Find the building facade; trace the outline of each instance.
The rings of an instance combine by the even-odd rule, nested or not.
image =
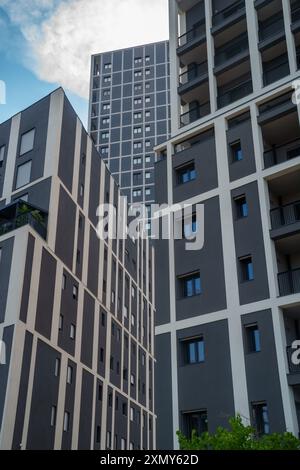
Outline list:
[[[176,432],[179,428],[189,435],[192,429],[215,431],[218,425],[227,425],[229,418],[239,412],[245,423],[255,426],[258,434],[289,431],[298,436],[300,421],[300,366],[291,361],[293,340],[300,340],[300,128],[299,124],[300,108],[292,83],[300,77],[300,2],[283,0],[170,0],[171,140],[157,148],[156,181],[157,203],[170,203],[204,204],[204,219],[197,223],[194,215],[179,221],[188,233],[204,227],[204,248],[198,251],[186,251],[185,240],[160,240],[156,248],[157,311],[156,324],[156,349],[157,361],[156,378],[157,446],[162,449],[178,447]]]
[[[168,41],[99,54],[92,57],[90,93],[89,132],[99,152],[130,202],[142,202],[149,204],[154,203],[154,146],[167,140],[170,133],[169,94],[169,58]]]
[[[120,215],[120,191],[62,90],[59,89],[0,126],[0,338],[1,342],[0,373],[0,449],[152,449],[155,445],[155,419],[153,411],[153,324],[154,320],[153,251],[145,240],[99,240],[96,230],[98,221],[96,214],[98,204],[111,203]]]

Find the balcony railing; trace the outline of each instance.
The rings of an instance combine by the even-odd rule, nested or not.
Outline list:
[[[180,85],[185,85],[190,82],[196,79],[206,75],[208,72],[208,65],[206,61],[199,64],[195,64],[189,68],[190,69],[180,75],[179,78]]]
[[[264,22],[260,22],[259,27],[259,41],[263,41],[283,31],[284,31],[284,20],[281,13],[279,15],[277,14],[272,17]]]
[[[275,146],[270,150],[264,152],[264,161],[265,169],[269,168],[280,163],[282,163],[297,157],[300,156],[300,139],[295,139],[284,144]]]
[[[300,21],[300,4],[299,6],[297,1],[297,4],[295,3],[291,5],[291,13],[292,23],[296,23],[296,22]]]
[[[269,62],[264,64],[264,73],[263,77],[264,81],[264,85],[266,86],[286,76],[290,73],[288,58],[287,58],[286,54],[283,55]]]
[[[215,59],[215,64],[216,66],[221,64],[227,61],[241,53],[249,49],[248,37],[248,33],[245,33],[240,36],[233,41],[229,41],[231,42],[225,47],[221,47],[223,48],[220,50],[216,50]]]
[[[181,127],[185,126],[209,114],[210,112],[210,102],[206,102],[199,106],[196,106],[191,109],[187,112],[181,115],[180,118],[180,123]]]
[[[300,221],[300,200],[292,203],[281,206],[270,211],[271,219],[271,223],[272,229],[277,229],[286,226],[294,224]]]
[[[181,47],[186,45],[194,41],[195,40],[205,36],[206,32],[206,29],[205,20],[202,20],[202,21],[194,25],[192,29],[191,29],[181,36],[179,37],[178,42],[178,47]]]
[[[225,21],[232,16],[237,12],[245,8],[245,0],[239,0],[220,11],[214,14],[212,20],[213,26],[216,26],[220,24]]]
[[[293,354],[295,351],[295,349],[290,346],[288,346],[286,350],[287,350],[287,356],[289,368],[289,371],[291,374],[295,374],[300,373],[300,364],[294,364],[292,358]]]
[[[46,213],[22,201],[19,201],[4,208],[0,211],[0,236],[4,235],[12,231],[29,224],[42,238],[46,239],[47,233],[47,217]]]
[[[248,95],[253,92],[253,90],[252,79],[245,81],[235,86],[223,93],[221,93],[218,97],[218,107],[221,108],[230,104]]]
[[[300,268],[299,268],[292,270],[278,274],[278,278],[279,292],[280,296],[285,296],[293,294],[300,293]]]

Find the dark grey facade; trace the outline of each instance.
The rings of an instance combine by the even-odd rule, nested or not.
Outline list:
[[[92,59],[90,93],[90,104],[89,127],[90,134],[100,154],[108,166],[115,179],[123,190],[129,201],[138,202],[153,203],[155,197],[154,174],[154,146],[167,140],[170,134],[170,114],[169,105],[170,101],[169,82],[170,71],[169,64],[169,46],[167,41],[94,55]]]
[[[0,449],[148,449],[155,445],[155,418],[153,406],[154,332],[154,290],[152,283],[153,250],[146,240],[103,240],[97,237],[97,208],[101,202],[109,202],[119,210],[120,191],[62,90],[58,90],[0,126],[0,146],[5,147],[4,158],[1,167],[0,208],[0,334],[1,344],[0,371]]]

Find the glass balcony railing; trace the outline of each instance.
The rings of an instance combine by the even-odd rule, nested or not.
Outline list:
[[[3,208],[0,212],[0,236],[4,235],[10,232],[26,225],[30,225],[42,238],[46,239],[47,233],[47,215],[45,212],[26,202],[21,200],[18,201]]]
[[[287,161],[300,156],[300,139],[297,139],[281,145],[273,146],[273,148],[264,152],[264,161],[265,169],[269,168],[273,166]]]
[[[287,352],[287,356],[289,368],[289,372],[292,374],[295,374],[300,373],[300,364],[295,364],[292,358],[293,354],[295,351],[295,349],[290,346],[288,346],[286,350]]]
[[[209,114],[210,112],[210,102],[206,102],[208,103],[203,103],[202,105],[193,107],[189,111],[185,113],[180,116],[180,123],[181,127],[185,126]]]
[[[288,272],[279,273],[278,276],[279,292],[280,296],[285,296],[300,293],[300,268],[295,269],[287,271]]]
[[[281,13],[280,14],[280,15],[277,14],[265,21],[259,23],[259,41],[263,41],[270,38],[271,37],[276,35],[276,34],[284,31],[284,20]]]
[[[238,0],[222,10],[215,13],[213,16],[212,20],[213,26],[217,26],[221,24],[229,18],[239,11],[240,11],[245,8],[245,0]]]
[[[205,20],[200,21],[200,22],[195,24],[192,29],[191,29],[181,36],[179,37],[178,42],[178,46],[179,48],[187,45],[203,37],[205,37],[206,33],[206,29]]]
[[[179,76],[179,80],[180,86],[183,86],[196,79],[206,75],[208,72],[208,65],[206,61],[205,62],[191,66],[187,71],[183,73]]]
[[[277,229],[286,226],[292,225],[300,222],[300,200],[292,203],[275,208],[270,211],[271,221],[271,225],[272,229]]]
[[[233,87],[232,88],[220,93],[218,97],[218,107],[221,108],[231,104],[232,103],[252,93],[253,91],[252,79],[245,81]]]
[[[229,60],[233,58],[239,54],[249,49],[248,36],[247,32],[236,38],[228,44],[215,52],[215,64],[216,66],[220,65]]]

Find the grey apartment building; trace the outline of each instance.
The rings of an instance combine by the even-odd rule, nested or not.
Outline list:
[[[167,140],[170,134],[169,95],[169,46],[167,41],[99,54],[92,57],[90,91],[89,132],[101,156],[108,165],[109,169],[127,197],[129,202],[143,202],[148,205],[154,202],[154,146]]]
[[[204,204],[204,248],[198,251],[186,251],[185,240],[161,240],[156,245],[156,308],[156,383],[157,447],[164,449],[178,446],[176,432],[179,428],[188,434],[193,430],[214,432],[218,425],[226,425],[230,416],[240,413],[245,423],[254,425],[258,434],[289,431],[298,436],[300,421],[300,367],[291,360],[293,341],[300,338],[300,107],[293,95],[293,81],[300,78],[300,2],[285,0],[170,0],[171,138],[157,148],[159,159],[156,165],[156,194],[158,203]],[[179,220],[187,233],[201,229],[194,216]]]
[[[1,342],[0,373],[0,449],[152,449],[155,445],[155,426],[153,390],[153,325],[154,321],[153,252],[146,240],[99,240],[96,232],[97,222],[96,211],[99,204],[111,202],[120,215],[120,191],[62,90],[58,90],[0,125],[0,338]]]

